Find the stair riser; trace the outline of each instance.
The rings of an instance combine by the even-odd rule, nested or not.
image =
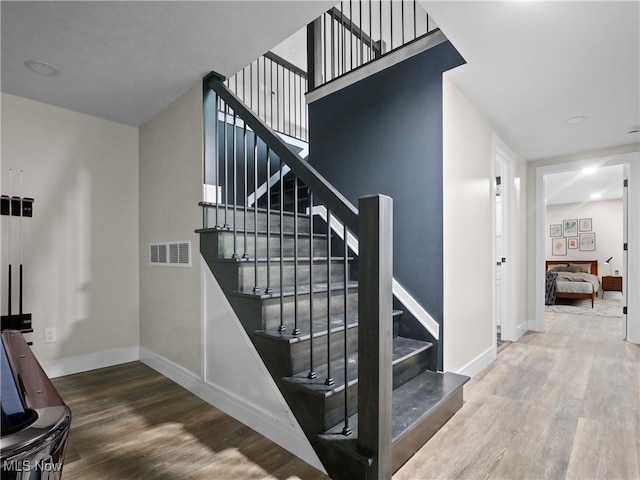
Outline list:
[[[267,284],[267,272],[270,271],[270,284],[272,288],[279,289],[281,284],[280,281],[280,262],[272,260],[270,270],[265,262],[258,263],[258,281],[257,285],[262,288],[266,288]],[[238,291],[250,291],[256,285],[255,274],[255,264],[252,262],[242,262],[238,264]],[[296,280],[294,275],[295,269],[293,262],[287,261],[282,265],[282,287],[294,287]],[[308,286],[310,283],[310,265],[306,262],[299,262],[297,272],[297,285],[300,286]],[[316,262],[313,266],[313,276],[314,283],[327,283],[327,267],[326,262]],[[331,268],[331,274],[332,282],[336,282],[343,283],[344,275],[344,269],[342,263],[338,262],[333,262]]]
[[[245,223],[244,220],[245,216],[244,209],[240,208],[236,209],[234,219],[234,208],[228,207],[226,211],[226,217],[224,206],[218,208],[218,219],[216,223],[216,208],[213,207],[205,209],[206,221],[205,225],[211,227],[228,225],[229,229],[233,229],[235,224],[238,230],[244,230]],[[267,217],[270,218],[269,226],[271,233],[280,232],[280,212],[272,209],[270,217],[268,217],[266,212],[260,210],[257,215],[257,225],[258,231],[267,231]],[[288,213],[283,215],[283,232],[294,233],[294,216]],[[310,222],[309,217],[298,215],[298,233],[308,233],[310,229]],[[252,209],[247,210],[247,221],[246,223],[247,231],[255,231],[254,223],[255,213]]]
[[[267,238],[266,234],[258,234],[258,250],[256,254],[255,247],[256,239],[253,232],[247,235],[247,244],[245,248],[244,233],[238,232],[236,240],[236,246],[234,249],[234,243],[233,232],[219,232],[218,247],[218,254],[219,258],[232,258],[233,254],[236,253],[241,256],[246,252],[251,259],[267,257]],[[281,256],[280,239],[279,235],[271,235],[269,243],[269,251],[271,257],[293,257],[295,252],[295,241],[293,236],[289,235],[284,236],[283,249],[283,253]],[[309,258],[309,251],[310,243],[308,235],[304,237],[298,236],[298,254],[300,258]],[[314,238],[314,257],[326,257],[327,247],[326,238]]]
[[[461,387],[444,402],[432,411],[427,420],[418,425],[401,438],[394,440],[392,455],[392,470],[394,473],[422,447],[463,405],[463,388]]]
[[[262,315],[263,329],[268,330],[277,329],[280,323],[280,298],[275,298],[262,301]],[[326,292],[314,293],[313,298],[313,318],[317,319],[326,318],[328,309]],[[331,297],[331,315],[343,315],[344,311],[344,291],[333,291]],[[294,296],[283,298],[285,324],[290,332],[293,328],[294,306]],[[308,294],[298,296],[298,318],[301,320],[309,320],[310,316],[310,299]],[[358,304],[358,296],[357,289],[352,288],[349,292],[348,297],[348,307],[350,312],[357,312]]]
[[[292,345],[290,351],[290,366],[288,375],[291,376],[301,372],[308,372],[311,365],[310,353],[311,343],[309,339]],[[328,344],[326,335],[314,337],[313,343],[314,359],[314,365],[327,363],[328,353]],[[331,359],[336,360],[344,357],[344,329],[331,333]],[[357,352],[358,342],[358,327],[350,327],[347,332],[349,353]]]

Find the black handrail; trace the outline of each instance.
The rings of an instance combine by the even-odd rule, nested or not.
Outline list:
[[[316,170],[291,149],[286,143],[282,141],[276,132],[263,121],[252,113],[237,96],[224,85],[224,77],[212,71],[204,80],[206,85],[210,88],[254,131],[291,170],[304,184],[308,186],[331,211],[357,236],[358,230],[358,209],[338,191]]]

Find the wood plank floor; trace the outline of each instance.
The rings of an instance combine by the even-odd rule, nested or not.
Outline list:
[[[527,333],[520,341],[511,344],[501,352],[494,363],[465,386],[465,403],[461,410],[413,457],[394,475],[393,480],[460,479],[627,479],[640,479],[640,346],[622,342],[622,319],[582,316],[553,313],[546,316],[547,333]]]
[[[640,347],[621,341],[621,319],[547,314],[547,333],[530,333],[504,349],[494,363],[465,386],[465,403],[462,409],[411,459],[393,476],[394,480],[460,479],[640,479]],[[64,480],[121,479],[298,479],[307,480],[328,478],[271,442],[138,362],[56,379],[54,383],[74,413],[64,473]]]
[[[63,474],[64,480],[193,479],[235,479],[320,480],[328,477],[254,431],[208,404],[186,390],[139,362],[54,379],[54,384],[72,410],[73,418]]]

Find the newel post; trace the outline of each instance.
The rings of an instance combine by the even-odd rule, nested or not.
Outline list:
[[[391,455],[392,413],[392,299],[393,253],[393,200],[383,194],[359,198],[359,252],[358,349],[359,353],[358,370],[358,447],[363,452],[374,457],[367,479],[390,480],[392,475]]]

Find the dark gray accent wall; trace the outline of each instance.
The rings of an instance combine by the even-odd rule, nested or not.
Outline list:
[[[309,105],[310,143],[310,158],[313,165],[343,194],[354,204],[363,195],[381,193],[391,196],[394,201],[394,276],[442,326],[443,316],[443,223],[442,136],[442,73],[465,62],[450,42],[446,42]]]

